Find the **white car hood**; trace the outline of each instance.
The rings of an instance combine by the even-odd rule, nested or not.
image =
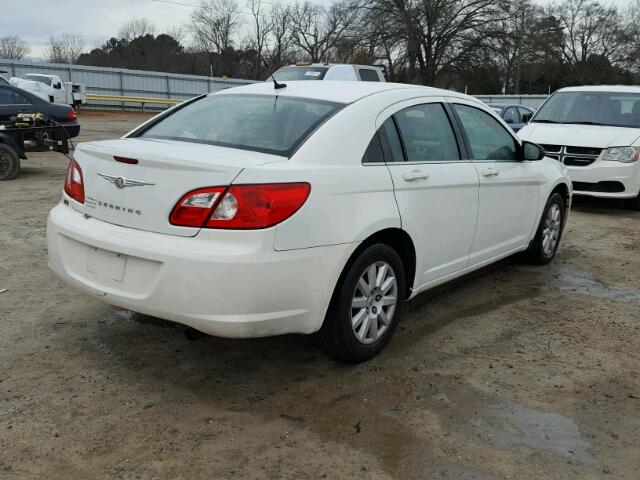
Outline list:
[[[640,136],[640,129],[632,128],[587,125],[565,124],[546,124],[534,122],[525,126],[517,134],[521,139],[541,144],[560,145],[601,148],[617,146],[632,146]]]

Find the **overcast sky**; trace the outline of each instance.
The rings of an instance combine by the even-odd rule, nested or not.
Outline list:
[[[4,0],[0,20],[0,36],[17,34],[27,41],[32,48],[31,57],[43,57],[49,37],[69,32],[79,34],[86,39],[87,47],[97,46],[115,34],[122,25],[132,19],[145,18],[156,24],[158,33],[176,25],[187,24],[191,13],[198,0],[110,0],[56,0],[45,8],[43,0]],[[630,4],[632,0],[606,0],[601,3],[624,7]],[[317,0],[319,4],[329,4],[331,0]]]

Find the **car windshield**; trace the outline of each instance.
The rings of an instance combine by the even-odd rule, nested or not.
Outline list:
[[[582,91],[578,92],[557,92],[544,104],[533,118],[531,122],[546,123],[561,123],[627,127],[632,128],[640,128],[640,94],[632,93]]]
[[[173,113],[133,136],[159,138],[198,143],[204,143],[228,147],[256,151],[289,157],[319,125],[344,106],[337,103],[308,99],[268,95],[219,94],[204,97],[178,109]]]
[[[287,81],[310,80],[322,80],[329,68],[325,67],[307,67],[292,66],[281,68],[272,75],[278,81]]]

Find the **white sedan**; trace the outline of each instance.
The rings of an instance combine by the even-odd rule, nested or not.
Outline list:
[[[80,144],[68,169],[62,200],[50,213],[47,232],[50,267],[69,283],[113,305],[185,324],[208,334],[229,337],[257,337],[291,333],[318,334],[328,352],[340,358],[361,362],[380,352],[399,323],[403,302],[423,291],[520,251],[541,265],[554,258],[570,206],[571,188],[565,165],[545,157],[538,145],[519,141],[497,115],[473,97],[432,88],[386,83],[338,82],[287,82],[286,86],[262,83],[222,91],[186,102],[154,118],[120,139]]]

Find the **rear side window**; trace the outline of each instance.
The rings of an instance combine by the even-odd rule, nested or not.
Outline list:
[[[438,103],[410,106],[398,112],[395,116],[408,162],[429,162],[452,161],[461,160],[456,139],[448,117],[442,105]]]
[[[384,163],[384,157],[379,136],[377,132],[373,137],[368,146],[364,156],[362,160],[363,163]]]
[[[0,88],[0,105],[5,105],[28,104],[32,103],[27,99],[21,95],[14,92],[8,89]]]
[[[227,147],[263,152],[288,157],[301,145],[316,128],[344,106],[337,103],[282,96],[263,95],[220,94],[204,97],[177,110],[169,116],[133,135],[144,138],[158,138],[216,145]]]
[[[509,107],[505,112],[503,116],[504,121],[507,123],[519,123],[520,118],[516,108],[512,107]]]
[[[378,82],[380,81],[377,70],[369,69],[360,68],[359,71],[360,79],[363,81],[374,82]]]
[[[455,104],[454,107],[460,119],[470,145],[475,160],[517,160],[517,145],[516,141],[502,125],[497,120],[487,113],[477,108],[459,104]]]

